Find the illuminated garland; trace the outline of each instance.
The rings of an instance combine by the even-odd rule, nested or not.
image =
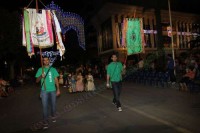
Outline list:
[[[45,51],[43,52],[42,53],[42,57],[48,57],[50,62],[50,66],[53,65],[53,64],[55,61],[58,55],[59,57],[60,53],[59,51]],[[40,53],[41,52],[37,52],[38,56]]]
[[[64,34],[71,29],[75,30],[77,33],[78,40],[79,42],[79,46],[83,48],[85,51],[85,41],[84,26],[84,22],[82,18],[77,14],[69,12],[64,12],[58,5],[54,4],[53,0],[51,3],[51,4],[46,7],[48,9],[52,10],[56,10],[56,15],[58,19],[61,24],[62,32],[62,34]]]

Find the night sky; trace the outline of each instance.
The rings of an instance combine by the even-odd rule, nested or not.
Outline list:
[[[168,9],[168,6],[167,1],[169,0],[53,0],[56,4],[60,6],[64,11],[69,12],[73,12],[78,14],[84,17],[85,18],[90,15],[94,13],[101,5],[107,1],[116,2],[120,3],[137,5],[147,7],[147,8],[151,7],[155,7],[158,5],[159,5],[164,9]],[[171,2],[171,9],[173,10],[189,12],[193,13],[200,14],[198,0],[170,0]],[[7,0],[0,4],[0,6],[8,9],[13,10],[19,9],[25,7],[29,5],[29,7],[35,7],[35,0]],[[38,0],[39,6],[40,7],[42,8],[52,2],[52,0]]]
[[[54,3],[59,6],[66,12],[72,12],[78,14],[82,17],[85,22],[86,47],[88,43],[87,36],[88,30],[92,28],[87,26],[90,19],[101,7],[107,1],[120,3],[130,5],[128,4],[145,7],[146,9],[151,8],[158,8],[168,10],[168,0],[54,0]],[[80,59],[80,57],[88,56],[92,57],[87,52],[89,51],[83,51],[78,45],[76,33],[72,31],[68,33],[67,32],[66,37],[71,38],[67,40],[69,41],[64,42],[66,47],[66,58],[68,58],[67,62],[68,61],[75,62]],[[188,0],[190,1],[182,0],[171,0],[171,10],[174,11],[180,11],[198,14],[200,14],[198,0]],[[35,0],[5,0],[0,4],[0,8],[3,8],[9,11],[17,11],[22,12],[22,8],[29,6],[30,8],[34,8],[36,7],[35,2]],[[52,2],[52,0],[38,0],[38,4],[40,9],[43,8]],[[3,45],[5,44],[0,44]],[[97,46],[96,49],[97,51]]]
[[[48,5],[53,1],[57,5],[61,7],[65,12],[72,12],[78,14],[82,17],[85,22],[86,27],[91,17],[95,15],[95,14],[101,7],[104,3],[109,2],[107,1],[112,2],[135,5],[141,6],[147,8],[152,8],[159,7],[162,9],[168,10],[168,0],[38,0],[38,2],[39,8],[43,8]],[[198,0],[170,0],[171,6],[171,10],[174,11],[179,11],[191,13],[200,14]],[[19,11],[25,7],[29,6],[31,8],[35,8],[36,6],[35,1],[37,0],[7,0],[3,2],[5,3],[1,3],[0,7],[3,7],[9,10],[14,11],[12,10],[17,10]]]
[[[142,6],[148,9],[149,8],[155,8],[159,7],[159,8],[168,10],[168,0],[53,0],[56,5],[60,6],[63,11],[68,12],[72,12],[80,15],[83,19],[85,23],[85,30],[86,34],[91,27],[87,26],[89,25],[88,23],[90,19],[101,7],[106,1],[112,2],[135,5]],[[171,4],[171,10],[174,11],[180,11],[198,14],[200,14],[198,0],[188,0],[190,1],[184,0],[170,0]],[[35,8],[36,6],[35,1],[37,0],[7,0],[2,3],[1,2],[0,6],[10,11],[14,11],[16,10],[20,12],[25,7]],[[53,1],[51,0],[38,0],[38,4],[40,9],[43,8],[48,5]]]

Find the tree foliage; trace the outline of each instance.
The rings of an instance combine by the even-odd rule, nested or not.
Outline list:
[[[11,58],[15,59],[16,58],[15,54],[16,56],[20,51],[22,37],[21,33],[21,27],[20,14],[16,11],[14,12],[8,11],[5,9],[0,9],[1,12],[0,17],[1,15],[0,28],[0,57]]]
[[[1,18],[0,23],[0,61],[7,62],[7,68],[5,70],[1,70],[4,76],[4,78],[11,79],[12,79],[16,76],[15,73],[20,70],[18,69],[23,66],[25,60],[28,56],[26,54],[26,48],[21,45],[22,43],[22,35],[21,20],[20,13],[17,11],[11,11],[4,9],[1,8],[0,11],[1,12],[0,17]],[[2,65],[1,68],[3,68]]]

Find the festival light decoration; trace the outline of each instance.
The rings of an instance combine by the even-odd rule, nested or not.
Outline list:
[[[51,4],[47,5],[46,8],[52,10],[56,10],[56,15],[61,25],[62,34],[64,34],[68,31],[72,29],[76,31],[78,39],[79,45],[79,46],[85,50],[85,39],[84,26],[84,22],[83,20],[78,14],[70,12],[65,12],[57,5],[52,1]]]
[[[42,52],[42,57],[48,57],[50,62],[50,66],[52,66],[55,61],[58,55],[59,56],[60,55],[59,51],[46,51]],[[41,52],[37,52],[38,56],[40,53]]]

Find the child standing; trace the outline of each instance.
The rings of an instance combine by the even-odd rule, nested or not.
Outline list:
[[[63,73],[64,72],[60,71],[59,76],[59,84],[62,85],[63,85],[64,82],[63,77]]]
[[[71,84],[72,92],[76,92],[76,76],[72,71],[71,78]]]
[[[95,90],[94,79],[90,71],[87,76],[86,90],[89,91],[94,91]]]
[[[84,81],[82,74],[83,73],[79,71],[76,78],[76,91],[82,92],[84,90],[84,86],[83,79]]]
[[[68,91],[70,92],[68,93],[72,93],[72,84],[71,79],[72,81],[72,75],[70,73],[67,77],[66,83]]]

